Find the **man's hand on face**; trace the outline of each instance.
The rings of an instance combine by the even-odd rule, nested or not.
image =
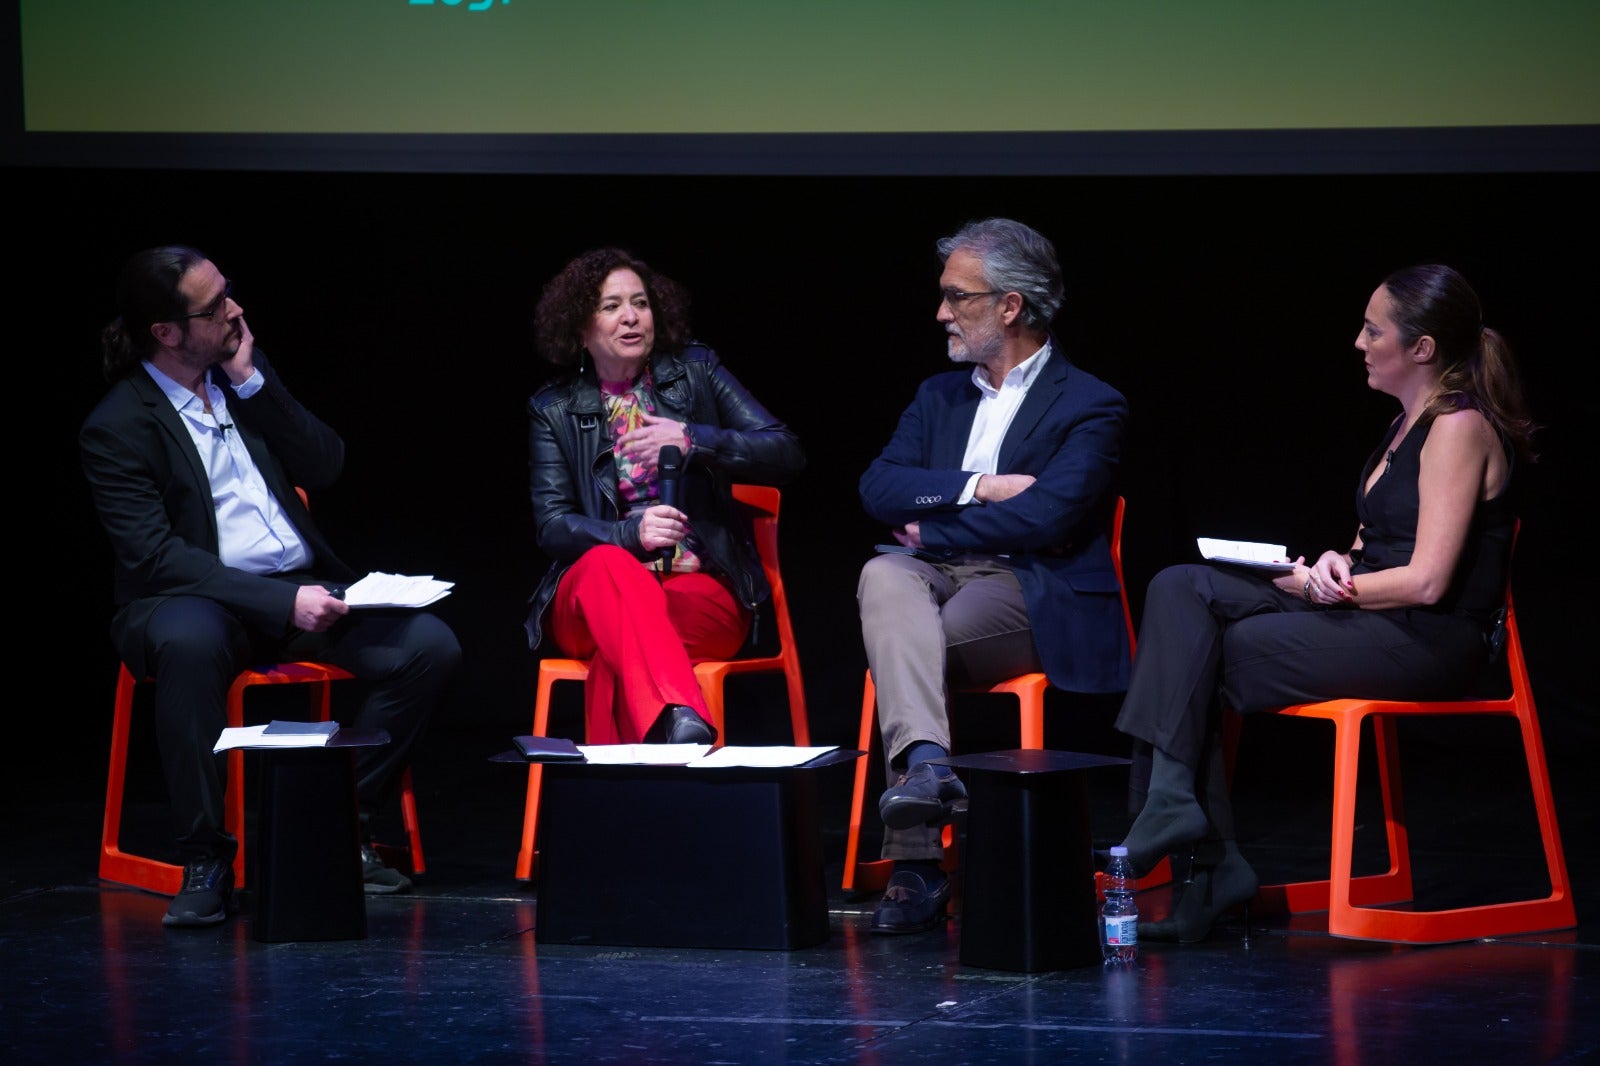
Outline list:
[[[253,360],[253,336],[243,315],[241,315],[232,322],[239,332],[239,343],[234,353],[219,364],[232,384],[238,386],[249,380],[254,373]]]

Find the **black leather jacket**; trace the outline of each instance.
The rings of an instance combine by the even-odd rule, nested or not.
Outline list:
[[[684,422],[690,439],[679,483],[679,508],[690,516],[701,557],[710,569],[728,577],[741,601],[754,612],[770,594],[748,528],[731,495],[732,483],[782,485],[799,475],[806,461],[797,437],[761,405],[722,364],[712,349],[696,343],[677,353],[653,353],[650,365],[659,415]],[[645,562],[650,556],[640,545],[638,516],[623,518],[604,406],[592,364],[543,386],[528,401],[531,496],[538,549],[553,562],[531,597],[525,626],[531,649],[540,645],[543,615],[565,570],[592,546],[614,543]]]

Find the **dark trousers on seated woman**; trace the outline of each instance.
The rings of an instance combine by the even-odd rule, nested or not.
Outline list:
[[[586,742],[591,744],[640,743],[668,703],[686,705],[707,718],[707,706],[692,671],[695,660],[734,658],[744,645],[751,617],[724,579],[701,572],[660,576],[622,548],[604,544],[589,550],[561,577],[550,611],[550,634],[567,655],[591,661],[585,696]]]
[[[1274,710],[1288,705],[1338,698],[1415,700],[1444,699],[1470,694],[1486,660],[1482,623],[1467,616],[1414,609],[1383,611],[1315,608],[1273,586],[1264,578],[1218,566],[1189,563],[1161,570],[1148,586],[1132,677],[1116,727],[1193,768],[1200,767],[1214,723],[1219,700],[1240,713]]]

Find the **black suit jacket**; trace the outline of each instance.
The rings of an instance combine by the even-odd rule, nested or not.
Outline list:
[[[83,423],[79,435],[81,459],[96,510],[110,540],[115,560],[115,613],[110,634],[118,654],[136,676],[145,676],[145,628],[152,613],[168,595],[209,597],[233,610],[248,627],[276,637],[289,633],[297,584],[228,567],[221,561],[211,486],[189,432],[168,398],[141,365],[113,385]],[[344,445],[338,434],[304,408],[285,387],[262,351],[255,351],[254,364],[264,377],[264,386],[247,400],[228,393],[228,412],[268,486],[313,553],[313,571],[321,578],[343,582],[358,576],[332,550],[295,491],[297,486],[313,491],[331,485],[343,467]],[[213,379],[221,388],[230,388],[221,369],[212,368]]]
[[[903,414],[888,445],[860,479],[860,497],[869,515],[894,527],[918,521],[923,545],[934,552],[1006,554],[1024,594],[1036,646],[1050,683],[1069,691],[1092,693],[1126,691],[1132,656],[1106,533],[1127,411],[1126,400],[1117,390],[1069,362],[1053,341],[1052,352],[1009,426],[998,456],[998,473],[1025,473],[1037,479],[1027,490],[1003,502],[959,507],[955,504],[971,475],[961,467],[980,396],[967,367],[927,379]]]

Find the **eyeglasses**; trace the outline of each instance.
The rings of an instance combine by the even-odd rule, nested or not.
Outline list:
[[[964,291],[951,288],[941,288],[942,301],[954,310],[967,300],[978,297],[1005,295],[1005,292],[997,290],[981,291]]]
[[[220,312],[224,310],[231,295],[231,281],[227,281],[221,295],[207,308],[201,311],[182,314],[174,317],[171,321],[183,321],[195,319],[202,319],[214,320]]]

